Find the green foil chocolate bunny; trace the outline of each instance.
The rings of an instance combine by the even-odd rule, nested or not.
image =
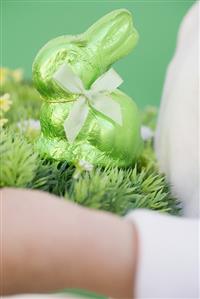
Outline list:
[[[127,166],[132,164],[140,153],[142,145],[140,133],[140,120],[138,110],[133,100],[117,88],[121,83],[120,78],[111,67],[114,62],[128,54],[136,44],[138,35],[132,24],[132,17],[129,11],[120,8],[106,15],[93,25],[84,33],[76,36],[68,35],[56,38],[47,43],[39,52],[35,59],[33,66],[33,77],[35,85],[44,100],[41,110],[41,135],[38,140],[36,146],[42,155],[52,159],[74,163],[78,160],[85,160],[95,165],[109,166]]]

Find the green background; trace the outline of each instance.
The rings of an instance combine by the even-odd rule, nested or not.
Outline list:
[[[24,69],[26,78],[31,78],[31,66],[35,56],[40,48],[49,40],[60,35],[80,33],[85,30],[100,17],[114,9],[121,8],[127,8],[133,13],[135,25],[140,35],[139,43],[132,53],[128,56],[116,63],[115,67],[124,80],[122,88],[126,93],[133,97],[140,107],[147,105],[158,104],[161,96],[163,83],[167,66],[173,54],[175,48],[177,31],[182,18],[191,5],[196,1],[192,0],[186,0],[172,1],[168,0],[154,1],[143,0],[137,1],[32,1],[14,1],[4,0],[2,4],[2,59],[1,64],[6,67],[15,68],[20,67]]]

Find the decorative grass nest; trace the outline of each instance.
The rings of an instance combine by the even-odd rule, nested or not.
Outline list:
[[[1,124],[0,149],[1,162],[0,181],[0,187],[12,187],[38,189],[46,191],[60,196],[61,200],[68,199],[87,207],[104,210],[121,215],[126,214],[128,210],[138,208],[146,208],[176,215],[180,213],[179,201],[170,194],[170,187],[167,183],[164,175],[159,173],[153,147],[153,133],[155,128],[156,122],[157,111],[155,107],[148,107],[141,112],[143,125],[142,130],[142,134],[144,139],[144,149],[136,164],[128,168],[109,167],[109,165],[105,168],[93,166],[85,161],[77,161],[76,165],[69,165],[66,161],[60,162],[53,161],[40,156],[34,146],[40,131],[39,115],[41,102],[39,95],[30,82],[23,81],[21,71],[17,70],[1,69],[0,126]]]

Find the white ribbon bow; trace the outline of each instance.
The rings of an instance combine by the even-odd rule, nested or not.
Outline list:
[[[112,120],[122,126],[122,118],[120,105],[114,101],[109,93],[110,93],[117,89],[118,85],[119,87],[123,81],[119,75],[113,70],[115,69],[110,69],[96,80],[92,85],[90,89],[86,90],[82,81],[72,70],[67,63],[63,63],[59,68],[53,75],[53,79],[64,89],[78,95],[78,97],[73,105],[67,118],[64,123],[64,128],[67,138],[70,143],[74,141],[79,133],[81,129],[84,124],[89,112],[89,106],[94,109],[105,115]]]

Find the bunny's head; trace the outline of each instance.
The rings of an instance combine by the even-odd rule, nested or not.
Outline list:
[[[65,98],[73,98],[73,94],[68,94],[65,90],[61,89],[52,78],[56,70],[65,62],[69,64],[73,70],[82,80],[86,88],[87,88],[116,61],[130,52],[136,44],[138,37],[137,31],[134,29],[130,12],[124,9],[119,9],[108,14],[102,18],[92,26],[84,33],[76,36],[67,35],[56,38],[47,43],[39,52],[35,59],[33,66],[33,79],[36,87],[45,100],[58,100]]]

